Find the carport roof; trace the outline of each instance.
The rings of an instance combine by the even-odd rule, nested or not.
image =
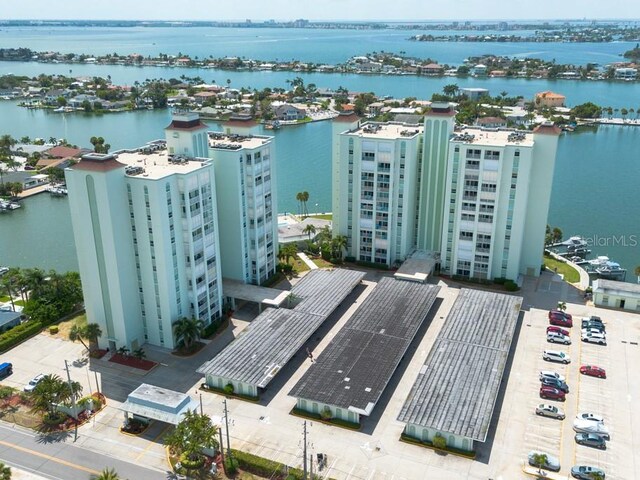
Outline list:
[[[183,415],[189,410],[197,410],[198,405],[196,401],[186,394],[147,384],[142,384],[128,395],[127,399],[120,408],[125,412],[176,425],[181,421]]]
[[[233,279],[223,279],[223,289],[224,295],[232,298],[279,307],[287,298],[290,292],[282,290],[247,284]]]
[[[213,359],[202,365],[196,372],[206,375],[216,376],[265,388],[269,383],[328,317],[362,280],[365,273],[343,269],[311,271],[296,284],[288,294],[292,293],[297,304],[293,309],[268,309],[253,320],[244,332]]]
[[[363,415],[369,415],[386,387],[400,361],[435,301],[439,287],[425,284],[401,281],[384,277],[291,391],[290,395],[295,397],[351,410]]]
[[[507,359],[520,312],[522,297],[462,288],[424,364],[398,417],[399,421],[485,442]]]

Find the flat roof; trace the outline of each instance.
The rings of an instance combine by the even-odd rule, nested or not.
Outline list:
[[[617,292],[629,294],[633,294],[635,296],[640,296],[640,284],[634,283],[624,282],[605,279],[596,279],[593,283],[594,291],[599,292],[609,291],[612,292]]]
[[[254,385],[264,389],[269,383],[336,308],[362,280],[365,273],[343,269],[336,269],[331,271],[321,270],[311,271],[296,284],[290,293],[302,301],[292,309],[267,309],[252,321],[240,335],[215,357],[201,366],[196,372],[206,375],[216,376]]]
[[[126,412],[137,415],[175,425],[179,423],[182,417],[187,410],[196,410],[198,406],[197,402],[188,395],[184,393],[174,391],[144,383],[129,394],[127,400],[121,405],[120,409]]]
[[[462,289],[459,294],[398,416],[399,421],[485,442],[507,359],[520,312],[522,297],[478,290]]]
[[[234,298],[278,307],[286,300],[290,293],[289,291],[282,290],[247,284],[237,280],[223,278],[223,291],[225,296]]]
[[[412,253],[401,265],[394,275],[395,278],[401,280],[425,282],[430,274],[432,273],[438,260],[438,254],[427,251],[419,250]]]
[[[350,410],[363,415],[369,415],[386,387],[413,338],[425,319],[435,300],[440,287],[417,283],[400,281],[389,277],[384,277],[290,392],[294,397],[323,403]]]
[[[389,139],[412,138],[422,133],[423,131],[423,126],[418,124],[409,124],[392,122],[386,123],[376,123],[368,122],[351,131],[345,132],[345,135],[356,136],[364,138]]]
[[[141,151],[125,151],[114,152],[118,161],[126,166],[135,167],[141,167],[145,171],[133,176],[143,178],[154,179],[158,179],[175,174],[184,174],[193,172],[211,163],[209,159],[185,159],[180,162],[173,161],[173,156],[170,157],[167,151],[163,150],[150,153],[144,153]]]
[[[506,129],[491,129],[475,127],[465,127],[455,131],[451,139],[452,142],[474,145],[502,147],[509,145],[517,145],[520,147],[531,147],[534,145],[533,134],[518,130]]]
[[[209,148],[213,149],[230,150],[253,149],[269,143],[273,137],[260,135],[243,135],[213,131],[208,132],[209,144]]]

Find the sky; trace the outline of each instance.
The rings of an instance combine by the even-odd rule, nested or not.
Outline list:
[[[551,19],[640,19],[640,0],[407,0],[237,0],[233,1],[211,0],[52,0],[0,0],[2,11],[0,19],[87,19],[148,20],[246,20],[260,21],[269,19],[288,20],[300,18],[311,20],[387,20],[473,20],[496,19],[516,20]]]

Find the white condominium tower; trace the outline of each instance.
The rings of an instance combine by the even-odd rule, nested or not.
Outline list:
[[[467,128],[457,129],[449,141],[446,175],[440,252],[442,271],[455,275],[478,278],[507,278],[515,280],[519,274],[538,275],[541,265],[558,139],[560,128],[545,123],[531,132],[491,129]]]
[[[182,317],[197,318],[208,324],[222,316],[222,274],[245,282],[260,283],[275,271],[275,254],[277,247],[276,222],[272,217],[277,208],[270,186],[276,184],[272,176],[273,146],[269,137],[252,137],[211,133],[195,114],[177,113],[165,131],[167,141],[156,141],[134,150],[124,150],[109,154],[87,154],[75,165],[66,170],[70,207],[88,320],[99,324],[103,332],[99,345],[113,349],[124,346],[133,350],[145,343],[171,348],[176,346],[171,324]]]
[[[417,199],[417,174],[423,130],[422,126],[398,123],[367,123],[360,125],[356,116],[340,116],[334,123],[333,174],[333,234],[347,236],[347,254],[359,261],[390,266],[405,259],[415,246],[415,234]]]
[[[273,137],[230,133],[234,128],[230,125],[228,133],[216,132],[209,132],[209,155],[214,164],[216,179],[216,193],[219,205],[218,216],[220,223],[220,249],[223,257],[222,266],[223,277],[259,285],[276,272],[278,247],[276,186],[274,158],[275,157]]]

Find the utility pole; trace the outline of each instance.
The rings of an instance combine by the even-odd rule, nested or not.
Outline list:
[[[200,413],[202,417],[204,415],[203,408],[202,395],[200,391],[199,395],[200,407]]]
[[[70,392],[72,400],[73,414],[75,420],[74,438],[74,442],[76,442],[77,438],[78,425],[77,424],[77,408],[75,399],[75,395],[73,391],[71,379],[67,360],[65,360],[65,367],[67,375]]]
[[[224,468],[225,468],[224,453],[224,448],[223,439],[222,430],[220,427],[219,431],[220,439],[220,449],[223,467]]]
[[[305,480],[308,478],[307,475],[307,424],[306,419],[303,424],[303,477]]]
[[[226,430],[227,450],[227,454],[230,458],[231,456],[229,429],[228,415],[227,402],[225,398],[223,401],[224,408],[225,424]]]
[[[314,476],[313,475],[313,453],[311,453],[309,454],[310,468],[310,474],[309,479],[312,480],[313,480]]]

